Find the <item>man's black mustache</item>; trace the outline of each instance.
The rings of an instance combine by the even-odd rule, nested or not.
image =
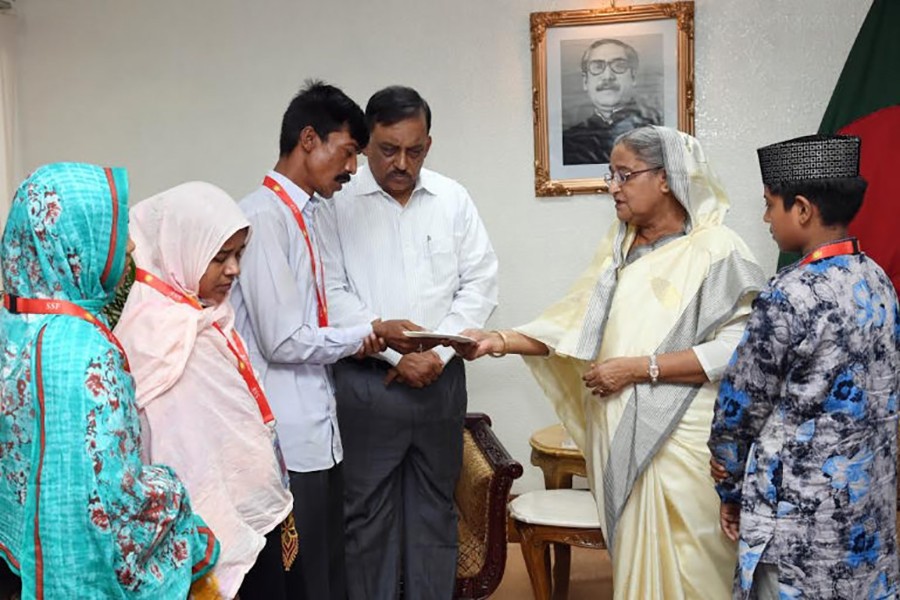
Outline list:
[[[336,181],[343,184],[349,182],[352,176],[348,173],[344,173],[335,177],[335,181]]]

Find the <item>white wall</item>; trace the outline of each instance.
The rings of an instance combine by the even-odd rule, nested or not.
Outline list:
[[[17,94],[16,81],[18,20],[15,14],[5,11],[0,13],[0,228],[4,227],[12,193],[18,182],[14,181],[18,175],[18,160],[16,105]],[[2,288],[2,280],[0,280],[0,288]]]
[[[304,77],[319,76],[341,86],[363,106],[371,92],[393,82],[415,86],[431,103],[435,116],[429,166],[463,182],[476,200],[501,261],[501,304],[489,325],[505,328],[527,321],[562,293],[589,258],[614,214],[606,197],[584,196],[567,199],[536,199],[533,192],[529,12],[607,6],[594,0],[334,0],[327,2],[308,0],[20,0],[20,102],[24,168],[63,159],[123,165],[131,171],[133,201],[190,178],[216,182],[238,198],[252,189],[275,160],[281,113]],[[777,252],[761,220],[762,198],[755,149],[764,144],[815,131],[846,56],[870,4],[869,0],[696,0],[696,130],[732,197],[730,222],[772,272]],[[538,470],[529,464],[529,433],[556,419],[519,358],[486,359],[470,367],[470,409],[488,412],[502,441],[527,469],[518,491],[542,485]]]

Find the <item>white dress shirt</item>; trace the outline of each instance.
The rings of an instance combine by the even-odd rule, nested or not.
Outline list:
[[[346,326],[370,322],[374,319],[408,319],[428,329],[454,334],[466,328],[482,328],[497,304],[497,259],[483,224],[467,191],[458,183],[433,171],[422,169],[413,192],[405,207],[380,188],[368,167],[364,166],[344,189],[322,205],[317,215],[326,279],[329,306],[336,325]],[[396,366],[401,356],[389,348],[381,357]],[[454,354],[452,348],[438,347],[436,351],[446,364]]]
[[[363,339],[372,332],[370,322],[360,321],[353,327],[343,329],[318,326],[317,302],[308,248],[293,214],[274,192],[262,186],[239,203],[253,229],[241,262],[241,274],[230,295],[236,314],[235,326],[246,342],[254,366],[260,375],[277,422],[277,429],[288,470],[300,472],[326,470],[343,459],[333,388],[328,365],[359,350]],[[289,179],[273,171],[268,174],[286,190],[303,215],[316,253],[315,212],[320,200],[309,197]]]

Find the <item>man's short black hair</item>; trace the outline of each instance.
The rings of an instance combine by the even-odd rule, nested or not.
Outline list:
[[[369,135],[362,109],[340,89],[319,80],[308,80],[291,102],[283,116],[280,138],[280,156],[287,156],[294,150],[299,141],[300,132],[307,126],[311,126],[321,140],[326,140],[329,134],[347,127],[350,135],[362,149],[368,144]]]
[[[431,111],[429,105],[416,90],[403,86],[390,86],[377,92],[369,99],[365,112],[366,122],[371,133],[376,124],[388,126],[393,125],[401,121],[423,115],[426,123],[426,130],[430,133],[431,123]]]
[[[839,225],[848,226],[861,207],[867,186],[866,180],[861,177],[850,177],[846,178],[832,178],[777,182],[771,183],[767,186],[770,194],[781,197],[785,210],[790,210],[795,202],[795,197],[799,195],[805,197],[818,208],[823,225],[828,226]]]

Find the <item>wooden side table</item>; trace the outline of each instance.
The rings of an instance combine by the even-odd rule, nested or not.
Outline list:
[[[584,456],[574,443],[562,424],[557,424],[539,430],[533,433],[529,441],[532,448],[531,463],[543,471],[546,490],[572,488],[573,476],[586,477],[586,462]],[[553,570],[553,586],[554,598],[567,598],[571,559],[571,545],[565,542],[563,538],[557,537],[544,540],[552,543],[554,559]],[[591,543],[583,544],[588,547],[606,547],[598,530],[590,533]],[[595,533],[604,545],[594,545],[593,537]],[[535,587],[536,596],[541,598],[544,592]],[[583,529],[576,538],[586,533]],[[530,543],[531,539],[527,542],[523,538],[523,544]]]
[[[531,463],[541,469],[544,475],[545,489],[552,489],[571,488],[574,475],[586,477],[586,465],[584,456],[574,444],[565,428],[560,423],[535,431],[529,441],[532,448]]]

